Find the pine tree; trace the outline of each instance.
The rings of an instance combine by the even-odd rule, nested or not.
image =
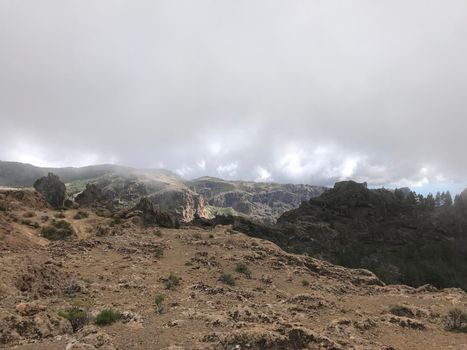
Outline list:
[[[452,197],[450,193],[450,191],[447,191],[445,195],[444,204],[445,207],[451,207],[453,203]]]

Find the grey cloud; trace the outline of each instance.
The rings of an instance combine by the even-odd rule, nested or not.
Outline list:
[[[396,1],[161,1],[4,1],[0,2],[0,119],[2,130],[0,158],[55,165],[79,165],[87,163],[110,162],[143,167],[165,166],[189,178],[206,174],[236,178],[329,184],[342,178],[354,178],[375,185],[426,185],[467,183],[467,165],[461,152],[467,148],[467,65],[467,2],[454,0],[446,2],[428,0]]]

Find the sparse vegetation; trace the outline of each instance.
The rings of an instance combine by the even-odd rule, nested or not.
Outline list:
[[[74,298],[71,303],[73,307],[74,307],[86,310],[86,311],[92,308],[96,303],[95,299],[91,298],[82,299],[78,298]]]
[[[248,266],[243,263],[237,263],[235,270],[238,273],[244,274],[246,277],[251,278],[251,271],[248,267]]]
[[[412,316],[412,313],[407,307],[399,305],[394,305],[390,307],[389,312],[392,314],[397,316],[408,317]]]
[[[185,262],[185,266],[193,266],[193,263],[189,260]]]
[[[236,283],[234,277],[232,275],[224,273],[223,272],[219,278],[219,281],[226,284],[230,286],[235,286]]]
[[[58,213],[54,214],[54,217],[58,219],[62,219],[66,217],[65,216],[64,213],[60,211],[61,212],[56,212]]]
[[[153,232],[154,235],[158,237],[162,237],[162,233],[161,230],[157,230]]]
[[[160,258],[163,256],[164,252],[164,247],[162,246],[158,246],[154,248],[154,256],[159,259]]]
[[[96,317],[95,323],[98,325],[109,325],[115,322],[121,318],[121,313],[112,309],[103,309]]]
[[[70,223],[64,220],[58,220],[60,221],[53,220],[51,225],[42,228],[41,233],[42,236],[50,240],[61,240],[66,239],[73,235],[74,231]]]
[[[72,217],[76,220],[79,220],[84,218],[88,218],[89,215],[88,212],[80,210],[74,215],[76,216]]]
[[[165,312],[165,308],[164,304],[165,296],[161,294],[157,294],[155,298],[155,304],[156,312],[159,314],[161,314]]]
[[[173,273],[172,272],[164,282],[166,289],[171,290],[175,289],[180,283],[180,277]]]
[[[467,333],[467,313],[464,311],[460,309],[456,308],[449,311],[447,316],[446,316],[444,321],[445,327],[445,329],[450,331]]]
[[[23,225],[29,226],[35,228],[40,228],[40,225],[39,224],[28,219],[23,219],[19,222]]]
[[[122,221],[120,217],[118,216],[114,216],[112,219],[110,226],[113,227],[122,223],[120,222]]]
[[[58,312],[59,316],[60,316],[66,319],[70,322],[74,332],[75,332],[80,329],[87,323],[89,319],[87,311],[82,309],[82,308],[75,306],[74,306],[67,310],[62,310]]]
[[[301,283],[302,283],[302,286],[306,287],[310,285],[309,281],[308,281],[304,279]]]

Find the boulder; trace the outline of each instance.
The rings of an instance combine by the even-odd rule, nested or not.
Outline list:
[[[64,183],[60,180],[58,176],[52,173],[48,173],[48,175],[40,178],[35,181],[33,185],[36,191],[42,194],[48,203],[52,206],[56,208],[62,206],[65,199],[66,187]]]
[[[148,198],[144,197],[139,202],[133,209],[132,211],[142,215],[143,220],[144,224],[148,226],[153,225],[157,225],[163,227],[171,228],[175,228],[179,227],[179,224],[175,217],[170,214],[166,212],[162,211],[153,204]]]

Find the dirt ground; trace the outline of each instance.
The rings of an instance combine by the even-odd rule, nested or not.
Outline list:
[[[123,219],[118,224],[87,209],[88,218],[75,219],[78,209],[65,210],[63,220],[69,221],[77,234],[69,240],[51,242],[40,236],[41,227],[48,225],[58,213],[48,208],[33,191],[22,196],[5,189],[0,194],[0,201],[6,207],[0,213],[0,348],[53,350],[100,349],[314,349],[467,349],[467,334],[447,331],[444,327],[445,316],[453,308],[467,309],[467,296],[459,289],[437,290],[429,285],[417,289],[405,286],[385,286],[369,271],[342,268],[310,257],[288,254],[270,242],[245,236],[224,226],[208,229],[187,226],[177,230],[144,227],[136,218]],[[87,323],[74,332],[69,321],[58,314],[69,309],[78,304],[88,315]],[[108,307],[123,314],[117,322],[107,326],[94,325],[95,315]],[[167,290],[167,279],[171,273],[180,278],[178,284]],[[154,300],[160,295],[165,297],[158,310]],[[395,306],[405,314],[397,316],[390,312]]]

